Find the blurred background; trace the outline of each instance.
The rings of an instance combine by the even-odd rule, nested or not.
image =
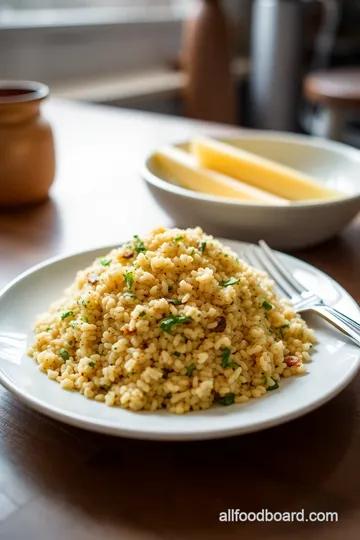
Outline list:
[[[360,0],[323,0],[319,1],[275,0],[0,0],[0,79],[27,79],[43,81],[51,86],[52,96],[90,102],[225,122],[251,127],[310,133],[360,146]]]

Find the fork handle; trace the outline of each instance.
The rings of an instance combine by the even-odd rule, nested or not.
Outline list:
[[[360,323],[341,312],[330,306],[326,306],[334,315],[338,317],[346,323],[356,331],[360,333]]]
[[[340,331],[351,339],[356,345],[360,347],[360,324],[334,309],[328,306],[317,305],[309,308],[317,313]]]

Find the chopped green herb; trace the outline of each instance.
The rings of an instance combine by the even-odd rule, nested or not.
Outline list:
[[[83,300],[82,299],[81,304],[84,306],[82,307],[86,307],[88,303],[87,301]]]
[[[69,346],[72,346],[73,342],[71,341],[68,342]]]
[[[228,259],[229,255],[225,253],[223,254],[226,259],[227,257]]]
[[[139,237],[138,235],[134,235],[135,240],[134,244],[135,251],[138,253],[147,251],[146,250],[146,249],[143,242],[142,241]]]
[[[173,326],[185,323],[187,323],[193,320],[192,317],[182,315],[180,316],[170,316],[163,319],[160,323],[160,328],[165,332],[171,334]]]
[[[133,282],[133,272],[128,272],[124,274],[124,278],[128,289],[131,289]]]
[[[67,318],[68,317],[73,315],[73,311],[70,311],[62,313],[61,318],[61,320],[63,320]]]
[[[51,327],[49,327],[45,330],[48,331],[52,330],[51,329]],[[71,323],[70,322],[70,324],[71,324]]]
[[[142,317],[146,315],[146,313],[147,312],[143,311],[141,313],[140,311],[139,317]]]
[[[262,304],[262,308],[263,307],[268,311],[272,309],[273,309],[273,307],[270,303],[265,300],[264,300]]]
[[[73,327],[73,328],[77,326],[77,322],[73,320],[74,321],[70,321],[69,325]]]
[[[224,406],[228,406],[234,403],[235,399],[235,394],[233,393],[229,393],[219,400],[219,403]]]
[[[89,321],[87,316],[84,316],[82,319],[83,322],[88,323]]]
[[[288,324],[286,324],[280,327],[281,329],[288,328],[291,326]]]
[[[272,391],[279,388],[279,385],[277,381],[275,381],[275,384],[267,388],[267,391]]]
[[[231,352],[231,348],[226,348],[222,350],[222,367],[225,369],[230,367],[231,368],[238,368],[239,366],[237,363],[233,362],[230,361]]]
[[[181,355],[181,353],[177,351],[176,350],[173,354],[177,357],[180,357]]]
[[[127,291],[123,293],[123,296],[134,299],[138,298],[135,296],[137,295],[135,295],[132,293]]]
[[[195,254],[195,249],[192,249],[190,253],[191,256],[194,256]]]
[[[60,350],[60,354],[64,361],[68,360],[70,357],[68,351],[65,349],[63,348]]]
[[[89,362],[89,364],[88,365],[92,368],[96,367],[95,366],[95,362]]]
[[[182,304],[182,300],[177,298],[172,298],[174,299],[167,299],[167,302],[174,305],[180,305]]]
[[[207,243],[204,240],[202,243],[201,241],[200,248],[200,252],[203,254],[205,251]]]
[[[240,278],[236,279],[237,278],[230,278],[230,279],[223,281],[219,282],[220,286],[224,287],[228,287],[229,286],[234,285],[240,282]]]
[[[240,366],[238,364],[234,362],[230,362],[227,367],[233,368],[236,369]]]
[[[265,386],[267,383],[267,378],[268,377],[264,376],[264,381],[263,382]]]
[[[228,365],[231,353],[231,348],[224,348],[222,351],[222,367],[227,367],[227,365]]]
[[[179,236],[175,238],[174,242],[178,242],[182,240],[183,240],[183,236]]]
[[[106,259],[105,257],[101,257],[100,259],[99,257],[99,261],[101,265],[105,267],[105,266],[109,266],[111,262],[111,259]]]
[[[192,376],[193,372],[196,368],[195,364],[193,363],[188,366],[187,367],[186,371],[186,375],[190,377]]]

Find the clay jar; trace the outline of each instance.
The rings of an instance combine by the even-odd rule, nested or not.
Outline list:
[[[48,122],[40,116],[40,106],[42,102],[49,94],[49,88],[42,83],[23,81],[0,81],[0,207],[14,207],[39,202],[47,198],[49,190],[54,178],[55,167],[54,146],[52,131]]]

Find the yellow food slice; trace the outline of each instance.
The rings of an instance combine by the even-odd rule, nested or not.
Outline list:
[[[201,166],[225,174],[283,198],[293,201],[316,199],[330,199],[339,198],[344,195],[322,185],[307,175],[284,165],[277,163],[249,152],[209,138],[202,137],[194,140],[192,144],[192,150]]]
[[[204,193],[223,197],[227,197],[266,204],[281,205],[290,204],[286,200],[229,177],[219,173],[205,169],[199,166],[195,157],[186,152],[174,147],[165,147],[155,152],[155,160],[161,166],[165,173],[182,186],[189,189]]]

